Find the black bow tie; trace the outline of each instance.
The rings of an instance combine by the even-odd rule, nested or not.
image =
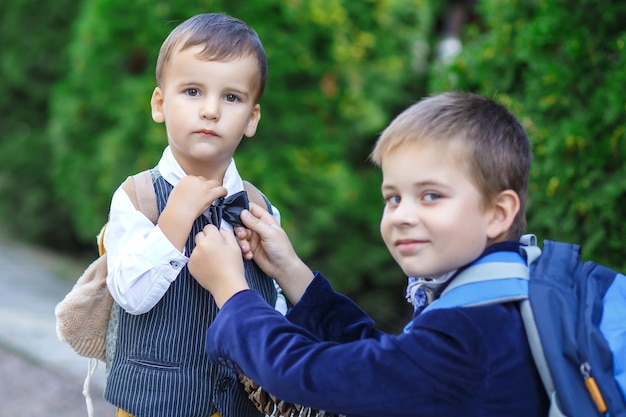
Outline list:
[[[249,203],[247,194],[245,191],[241,191],[230,196],[216,200],[205,212],[205,215],[211,223],[219,229],[221,224],[221,220],[223,219],[234,226],[244,226],[240,219],[241,210],[249,209]]]

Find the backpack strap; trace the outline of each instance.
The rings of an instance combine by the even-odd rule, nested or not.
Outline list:
[[[521,254],[510,252],[495,252],[484,257],[460,272],[445,289],[440,297],[429,305],[423,312],[436,309],[443,308],[475,306],[498,303],[502,303],[522,300],[528,298],[529,268]]]
[[[159,216],[154,187],[152,181],[152,175],[151,170],[146,170],[131,176],[127,177],[125,181],[121,184],[122,189],[125,191],[135,208],[143,213],[152,223],[156,224]],[[105,254],[106,250],[104,246],[104,236],[107,226],[106,222],[97,236],[98,255],[101,256]]]
[[[520,247],[521,253],[507,252],[496,252],[488,255],[478,260],[462,271],[449,283],[439,298],[429,305],[425,310],[432,309],[465,306],[473,306],[526,300],[528,296],[528,285],[531,269],[542,254],[542,250],[536,245],[536,236],[528,234],[523,236],[520,241],[526,245]]]
[[[556,281],[561,281],[568,289],[572,287],[580,255],[580,246],[575,244],[544,240],[541,256],[537,261],[531,265],[531,272],[535,280],[544,280],[548,277]],[[549,417],[559,417],[564,416],[560,409],[556,396],[556,387],[547,361],[546,355],[533,309],[533,305],[529,299],[521,303],[521,313],[533,357],[545,389],[550,399],[550,410]],[[550,312],[539,310],[539,314],[545,322],[547,316]]]
[[[559,409],[556,397],[556,389],[552,378],[543,347],[530,301],[525,299],[520,302],[520,311],[529,344],[534,362],[545,390],[550,400],[550,409],[548,417],[565,417]]]
[[[254,185],[244,179],[243,183],[245,192],[247,192],[249,201],[250,201],[262,207],[266,208],[270,214],[273,214],[272,205],[264,194]]]
[[[550,401],[549,417],[565,417],[561,410],[557,400],[555,384],[550,370],[532,306],[529,299],[520,301],[520,311],[534,362]],[[544,274],[553,274],[557,276],[568,275],[562,273],[562,263],[559,271],[555,266],[554,260],[564,262],[572,272],[577,264],[580,246],[547,240],[543,241],[543,247],[540,251],[534,240],[534,244],[525,248],[529,261],[529,266],[533,277],[540,277]],[[539,250],[532,262],[529,256]]]
[[[156,201],[156,195],[154,189],[151,170],[146,170],[128,177],[121,186],[126,193],[137,210],[141,211],[152,223],[156,224],[158,220],[158,209]]]

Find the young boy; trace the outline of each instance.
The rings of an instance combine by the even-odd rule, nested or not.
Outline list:
[[[256,33],[242,21],[223,14],[201,14],[187,20],[173,30],[161,47],[156,68],[157,85],[151,99],[152,118],[158,123],[165,123],[168,145],[152,175],[160,215],[156,226],[135,208],[121,187],[114,194],[104,243],[108,256],[108,287],[116,302],[112,314],[113,330],[107,350],[108,375],[104,398],[118,408],[117,416],[207,417],[217,415],[225,417],[260,416],[231,369],[210,363],[204,351],[204,334],[218,312],[213,299],[190,275],[186,265],[193,246],[193,238],[209,221],[217,211],[210,207],[214,201],[243,191],[243,183],[232,157],[243,136],[254,136],[260,117],[260,100],[266,83],[267,67],[265,51]],[[280,307],[275,283],[252,262],[246,261],[246,280],[269,304]],[[224,220],[220,227],[232,233],[233,225]],[[273,219],[279,220],[278,210],[273,209]]]
[[[425,305],[437,299],[446,285],[468,272],[506,259],[506,266],[497,265],[496,272],[527,271],[525,252],[518,241],[525,228],[525,201],[531,154],[527,134],[515,118],[503,107],[489,99],[464,93],[447,93],[427,98],[404,111],[384,130],[373,151],[372,160],[383,169],[382,193],[385,203],[380,229],[388,250],[404,272],[416,282],[410,292],[415,308],[413,320],[402,335],[389,335],[376,330],[371,319],[346,297],[334,292],[320,272],[313,273],[296,255],[284,231],[256,205],[240,216],[253,235],[240,235],[241,250],[235,237],[208,226],[196,238],[196,245],[188,265],[195,278],[213,294],[221,310],[207,334],[207,351],[213,361],[232,366],[282,400],[349,416],[503,416],[512,417],[548,415],[548,399],[533,361],[517,303],[494,304],[485,306],[441,308],[423,311]],[[294,306],[285,317],[269,308],[245,283],[239,252],[243,250],[247,258],[253,257],[265,272],[275,277]]]

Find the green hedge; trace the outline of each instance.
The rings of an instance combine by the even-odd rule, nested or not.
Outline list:
[[[355,292],[387,287],[396,297],[404,278],[389,256],[379,236],[378,225],[381,213],[380,174],[366,160],[376,136],[396,113],[425,92],[428,36],[433,32],[434,11],[426,0],[352,1],[345,0],[303,1],[268,0],[261,2],[206,1],[169,1],[85,0],[73,38],[68,47],[71,66],[65,78],[55,86],[48,137],[52,151],[54,187],[72,212],[72,226],[84,241],[91,242],[105,220],[112,192],[127,175],[155,165],[166,143],[164,127],[151,121],[149,101],[154,85],[154,66],[160,45],[175,24],[198,12],[222,11],[243,19],[259,33],[268,53],[269,79],[265,95],[261,102],[262,118],[256,137],[243,141],[235,156],[242,176],[259,186],[281,211],[284,225],[300,254],[315,268],[325,271],[340,290]]]
[[[80,3],[70,0],[56,0],[52,2],[42,2],[35,0],[7,1],[0,3],[0,44],[2,48],[0,55],[0,119],[0,184],[0,218],[4,219],[1,226],[26,240],[42,242],[57,248],[70,248],[77,237],[75,231],[67,226],[71,221],[71,212],[64,209],[64,202],[56,197],[51,179],[51,151],[45,136],[49,116],[48,101],[54,83],[66,73],[68,65],[65,53],[65,46],[71,36],[71,25],[75,18]]]
[[[313,268],[326,271],[336,287],[357,297],[378,320],[393,322],[405,309],[387,301],[401,295],[403,276],[388,254],[377,231],[381,213],[380,174],[366,159],[378,134],[396,113],[425,94],[455,88],[494,96],[518,115],[531,135],[535,156],[530,188],[529,229],[540,237],[581,242],[586,256],[626,271],[622,242],[626,179],[624,170],[626,106],[622,87],[626,84],[625,30],[626,4],[604,1],[543,1],[483,0],[476,3],[473,20],[462,33],[463,52],[451,61],[432,63],[434,38],[449,4],[432,0],[338,0],[196,1],[56,0],[45,2],[9,0],[0,4],[1,77],[0,92],[0,182],[2,222],[25,237],[58,248],[69,248],[78,243],[93,251],[93,238],[105,220],[112,192],[127,175],[155,165],[166,143],[163,126],[151,122],[149,100],[154,84],[154,65],[160,44],[175,24],[199,12],[223,11],[246,20],[259,33],[268,53],[270,72],[266,94],[262,101],[262,120],[256,136],[243,142],[235,157],[242,175],[262,188],[283,213],[283,223],[298,250]]]
[[[582,243],[584,256],[626,271],[623,237],[626,231],[626,131],[626,96],[623,89],[626,81],[626,3],[609,1],[545,1],[483,0],[476,6],[481,22],[468,27],[463,37],[464,47],[462,53],[450,62],[442,62],[432,67],[431,90],[463,89],[493,96],[511,108],[523,122],[531,136],[534,152],[534,164],[531,176],[529,216],[529,231],[536,233],[540,239],[555,239]]]

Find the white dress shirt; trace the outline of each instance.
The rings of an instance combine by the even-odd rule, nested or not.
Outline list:
[[[107,254],[107,266],[108,270],[107,285],[115,301],[127,312],[135,315],[145,313],[155,306],[184,267],[188,260],[187,254],[179,252],[166,237],[158,225],[154,225],[144,214],[137,210],[124,190],[120,186],[113,195],[110,208],[109,219],[104,237],[104,244]],[[166,147],[158,164],[158,170],[167,182],[175,186],[186,174],[174,157],[169,147]],[[234,160],[231,160],[223,178],[223,185],[230,195],[244,190],[242,179],[237,170]],[[274,283],[279,294],[275,308],[284,314],[287,310],[285,299],[278,285]],[[220,228],[233,231],[232,226],[223,220]],[[272,205],[274,216],[280,223],[280,212]]]

